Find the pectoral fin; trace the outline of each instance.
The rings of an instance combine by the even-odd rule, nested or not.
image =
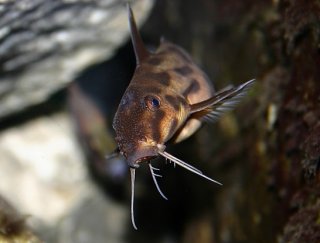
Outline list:
[[[191,105],[190,104],[191,109],[190,113],[192,114],[192,117],[195,117],[201,120],[209,121],[213,122],[217,120],[226,112],[234,108],[241,100],[247,93],[250,88],[253,84],[255,80],[254,79],[247,82],[236,87],[221,91],[217,93],[211,98],[201,102]]]

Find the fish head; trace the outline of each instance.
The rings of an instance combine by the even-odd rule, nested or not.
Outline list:
[[[130,167],[138,167],[138,164],[145,161],[149,161],[159,155],[159,151],[163,152],[165,147],[165,143],[171,138],[188,117],[189,105],[184,99],[176,96],[168,91],[162,92],[157,89],[151,89],[151,87],[143,87],[130,85],[123,96],[113,121],[113,127],[116,133],[116,141],[120,151],[125,157]]]

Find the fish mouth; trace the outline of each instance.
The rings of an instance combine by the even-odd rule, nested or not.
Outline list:
[[[198,169],[187,163],[177,158],[170,154],[165,151],[165,146],[159,143],[156,147],[152,147],[152,150],[145,150],[144,152],[148,152],[150,154],[143,156],[134,157],[143,154],[143,149],[133,154],[136,156],[129,157],[132,161],[128,160],[130,168],[131,185],[131,219],[133,227],[137,230],[137,227],[135,223],[134,214],[134,198],[135,172],[141,162],[148,161],[148,162],[152,159],[159,156],[163,157],[167,160],[184,168],[208,180],[217,184],[222,185],[220,182],[216,181],[205,175]],[[168,200],[166,196],[162,192],[157,182],[156,177],[162,177],[158,173],[159,169],[152,166],[150,161],[149,166],[153,180],[157,189],[160,194],[164,199]]]
[[[130,156],[127,157],[128,165],[133,169],[139,168],[139,164],[143,162],[149,162],[153,159],[160,156],[171,162],[200,176],[208,180],[217,184],[222,185],[220,182],[216,181],[205,175],[200,170],[189,164],[177,158],[165,151],[166,146],[162,144],[158,144],[155,146],[145,146],[137,148],[134,152],[130,153]]]
[[[157,157],[158,156],[146,156],[141,158],[140,158],[135,161],[134,163],[137,164],[143,162],[149,161]]]
[[[131,153],[130,154],[127,158],[128,165],[132,168],[138,168],[140,163],[147,162],[159,156],[158,151],[156,147],[143,147],[145,148],[140,148]]]

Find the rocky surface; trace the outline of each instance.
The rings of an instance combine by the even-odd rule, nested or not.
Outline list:
[[[27,216],[20,215],[3,197],[0,197],[0,242],[20,242],[41,243],[40,239],[26,226]]]
[[[124,1],[112,0],[84,1],[70,1],[60,0],[56,1],[34,0],[23,0],[19,1],[1,1],[0,6],[0,69],[1,73],[0,88],[0,118],[7,116],[44,101],[52,94],[58,90],[63,88],[75,78],[82,70],[91,65],[111,57],[117,48],[127,40],[128,30]],[[133,4],[137,10],[136,17],[139,23],[144,20],[151,6],[152,1],[142,0]]]
[[[81,150],[75,138],[70,117],[65,113],[58,113],[33,120],[21,126],[8,129],[0,134],[0,151],[2,155],[0,175],[1,179],[0,188],[1,195],[10,201],[26,217],[26,221],[40,236],[45,242],[88,242],[90,238],[96,242],[105,242],[106,237],[111,242],[121,242],[122,237],[121,233],[128,217],[125,210],[107,197],[93,185],[88,175],[86,164]]]

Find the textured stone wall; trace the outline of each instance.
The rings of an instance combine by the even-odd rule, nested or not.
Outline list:
[[[63,1],[26,0],[14,1],[1,1],[0,10],[0,69],[1,73],[0,88],[0,118],[7,116],[30,106],[38,104],[46,100],[48,96],[65,87],[85,68],[96,63],[111,57],[119,46],[124,43],[128,35],[125,6],[124,1],[112,0],[84,1]],[[152,1],[137,1],[136,6],[139,10],[136,14],[138,21],[143,20],[143,13],[149,10]]]

